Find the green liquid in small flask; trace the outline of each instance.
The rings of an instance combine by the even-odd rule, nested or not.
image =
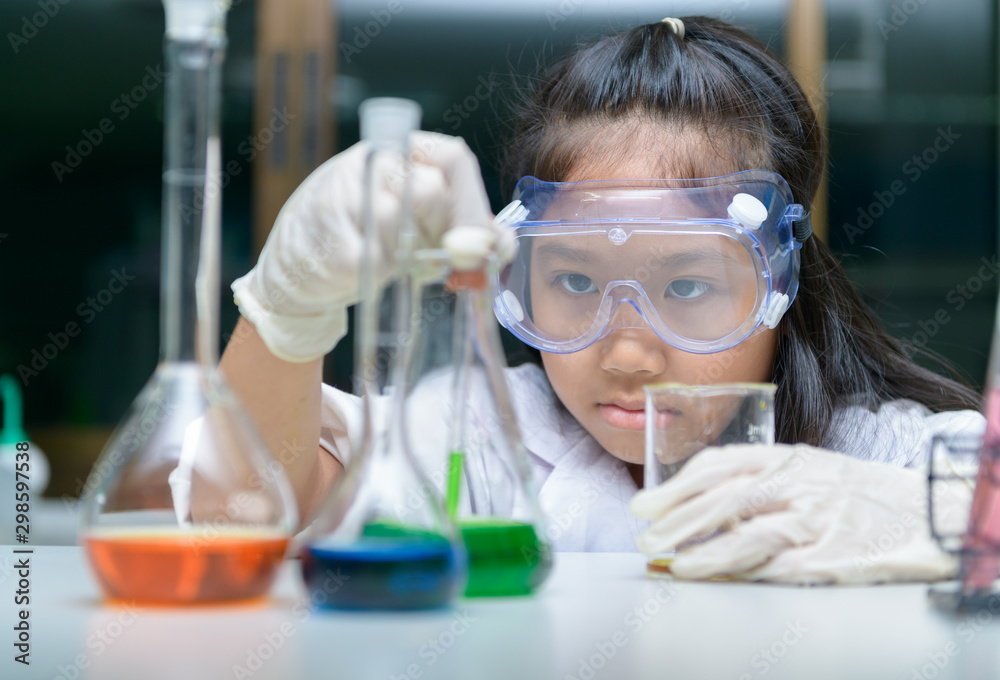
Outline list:
[[[469,580],[464,594],[469,597],[531,594],[547,578],[552,566],[551,550],[547,544],[539,539],[534,527],[527,523],[487,517],[470,517],[458,522],[468,555]]]
[[[446,508],[460,531],[468,556],[469,577],[464,594],[468,597],[529,595],[535,591],[552,571],[552,550],[544,535],[542,517],[531,482],[528,465],[511,404],[504,375],[505,362],[491,305],[496,262],[491,259],[480,271],[452,276],[447,287],[456,294],[452,350],[451,429],[446,490]]]

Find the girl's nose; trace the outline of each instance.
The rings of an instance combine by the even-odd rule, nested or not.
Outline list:
[[[663,374],[667,367],[667,354],[671,349],[651,329],[625,328],[612,331],[608,336],[599,341],[600,349],[600,367],[606,371],[623,374],[644,374],[648,378]]]
[[[626,303],[617,305],[609,324],[610,333],[600,341],[600,357],[601,365],[604,370],[625,374],[645,374],[645,380],[660,374],[666,369],[667,364],[665,352],[671,348],[658,338],[643,318],[634,304]]]

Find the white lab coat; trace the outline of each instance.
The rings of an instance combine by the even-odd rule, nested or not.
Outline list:
[[[529,364],[506,370],[508,384],[542,511],[546,516],[548,537],[557,551],[635,552],[635,539],[644,524],[630,515],[627,504],[637,489],[624,463],[606,452],[566,410],[555,395],[542,368]],[[982,432],[986,423],[981,414],[971,411],[936,413],[915,402],[901,400],[885,404],[875,413],[860,407],[842,408],[827,447],[861,459],[912,467],[922,462],[934,433]],[[361,428],[360,399],[323,384],[321,446],[345,464],[350,460],[351,441],[357,441]],[[448,411],[443,393],[424,399],[427,409],[411,420],[421,444],[418,454],[426,472],[441,485],[445,460]]]

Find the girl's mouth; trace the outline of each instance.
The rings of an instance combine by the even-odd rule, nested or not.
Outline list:
[[[645,413],[643,409],[627,409],[614,404],[600,404],[599,406],[602,417],[607,424],[614,428],[630,430],[643,430],[645,427]]]
[[[645,430],[646,417],[644,409],[629,409],[613,404],[599,404],[601,415],[605,422],[612,427],[619,429],[632,430]],[[674,419],[681,414],[677,411],[659,411],[656,416],[655,424],[657,428],[664,428],[669,426]]]

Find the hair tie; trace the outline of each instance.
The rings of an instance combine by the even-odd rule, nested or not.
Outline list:
[[[660,22],[667,24],[679,39],[683,39],[685,35],[685,27],[683,21],[677,18],[667,17]]]

